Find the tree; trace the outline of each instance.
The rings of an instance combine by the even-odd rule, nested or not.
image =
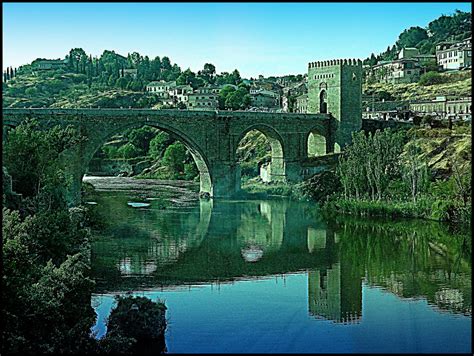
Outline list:
[[[177,79],[176,80],[177,85],[192,85],[194,82],[196,78],[196,76],[194,72],[193,73],[189,67],[188,69],[181,73]]]
[[[179,142],[175,142],[175,143],[169,146],[165,151],[162,161],[164,165],[169,167],[173,172],[178,173],[182,173],[184,170],[184,164],[186,156],[186,148],[183,144]]]
[[[445,82],[445,78],[440,74],[436,72],[431,71],[421,75],[419,82],[420,85],[427,86],[438,84],[441,84]]]
[[[148,154],[154,159],[158,159],[161,158],[165,150],[168,146],[174,142],[174,138],[173,140],[168,133],[164,132],[159,132],[150,142]]]
[[[403,31],[399,36],[399,38],[396,44],[399,48],[414,47],[419,47],[419,43],[424,40],[428,39],[428,34],[426,30],[422,28],[417,26],[418,27],[411,27]]]
[[[3,155],[3,161],[9,173],[13,178],[13,190],[21,194],[25,197],[37,197],[37,203],[39,208],[51,209],[63,203],[66,185],[66,179],[60,158],[62,152],[80,143],[84,138],[73,128],[69,126],[65,128],[56,126],[47,131],[41,130],[37,121],[29,120],[24,122],[10,132],[7,143],[4,148]]]
[[[225,107],[234,110],[244,109],[250,106],[251,101],[251,97],[248,93],[248,91],[244,88],[241,87],[236,90],[230,93],[226,96],[225,103]]]
[[[86,62],[88,57],[84,50],[81,48],[75,48],[70,50],[69,55],[69,60],[72,71],[73,70],[77,73],[85,73],[85,65],[84,68],[82,67]]]
[[[152,127],[148,126],[143,126],[143,127],[136,129],[131,130],[127,137],[130,143],[132,144],[141,151],[141,154],[146,155],[148,152],[150,145],[150,143],[154,137],[158,134],[158,130]]]
[[[209,63],[205,63],[204,66],[203,70],[199,72],[200,76],[208,83],[214,83],[216,71],[216,69],[214,65]]]
[[[422,149],[415,143],[409,143],[406,150],[405,161],[403,165],[403,178],[405,182],[411,193],[412,200],[415,203],[419,194],[425,191],[429,185],[428,168],[426,161],[421,157]]]
[[[122,146],[117,150],[117,154],[122,158],[124,159],[128,159],[138,157],[142,154],[142,151],[130,142]]]

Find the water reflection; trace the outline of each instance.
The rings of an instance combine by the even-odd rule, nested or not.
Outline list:
[[[96,198],[106,227],[93,244],[93,274],[98,283],[98,291],[134,290],[145,287],[169,287],[174,285],[219,282],[301,271],[308,271],[308,315],[341,323],[359,323],[362,316],[362,282],[381,287],[402,298],[424,298],[436,308],[454,313],[471,314],[471,285],[470,236],[451,234],[445,226],[435,223],[414,221],[392,222],[356,220],[323,221],[313,205],[286,201],[201,201],[197,206],[164,210],[152,204],[150,208],[139,210],[127,207],[127,196],[102,194]]]

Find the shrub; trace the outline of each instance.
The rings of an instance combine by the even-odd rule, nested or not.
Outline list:
[[[117,151],[117,154],[124,159],[133,158],[137,157],[141,155],[142,151],[131,143],[127,143],[119,148]]]
[[[428,86],[436,84],[441,84],[445,82],[445,78],[440,74],[436,72],[431,71],[424,74],[420,77],[419,84],[424,86]]]

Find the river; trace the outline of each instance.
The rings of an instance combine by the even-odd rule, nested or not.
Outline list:
[[[87,199],[103,226],[94,235],[92,247],[92,274],[97,284],[91,301],[98,317],[92,330],[98,339],[106,333],[106,319],[115,304],[114,296],[126,294],[145,296],[151,299],[164,301],[167,307],[166,343],[168,352],[185,353],[471,353],[471,235],[453,232],[443,224],[418,220],[394,221],[350,218],[324,219],[314,204],[283,199],[249,200],[198,200],[196,184],[183,182],[138,181],[131,178],[107,178],[85,177],[97,190]]]

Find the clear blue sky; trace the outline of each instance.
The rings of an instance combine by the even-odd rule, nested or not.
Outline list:
[[[167,56],[184,70],[189,67],[194,71],[201,69],[206,62],[214,63],[218,72],[239,69],[243,77],[305,73],[309,61],[339,58],[365,58],[373,52],[379,53],[395,42],[400,32],[412,26],[425,27],[429,22],[443,14],[452,14],[454,10],[471,11],[471,3],[216,3],[3,3],[3,67],[26,64],[37,58],[64,58],[71,48],[80,47],[94,56],[99,55],[106,49],[113,50],[123,55],[136,51],[151,58]]]

